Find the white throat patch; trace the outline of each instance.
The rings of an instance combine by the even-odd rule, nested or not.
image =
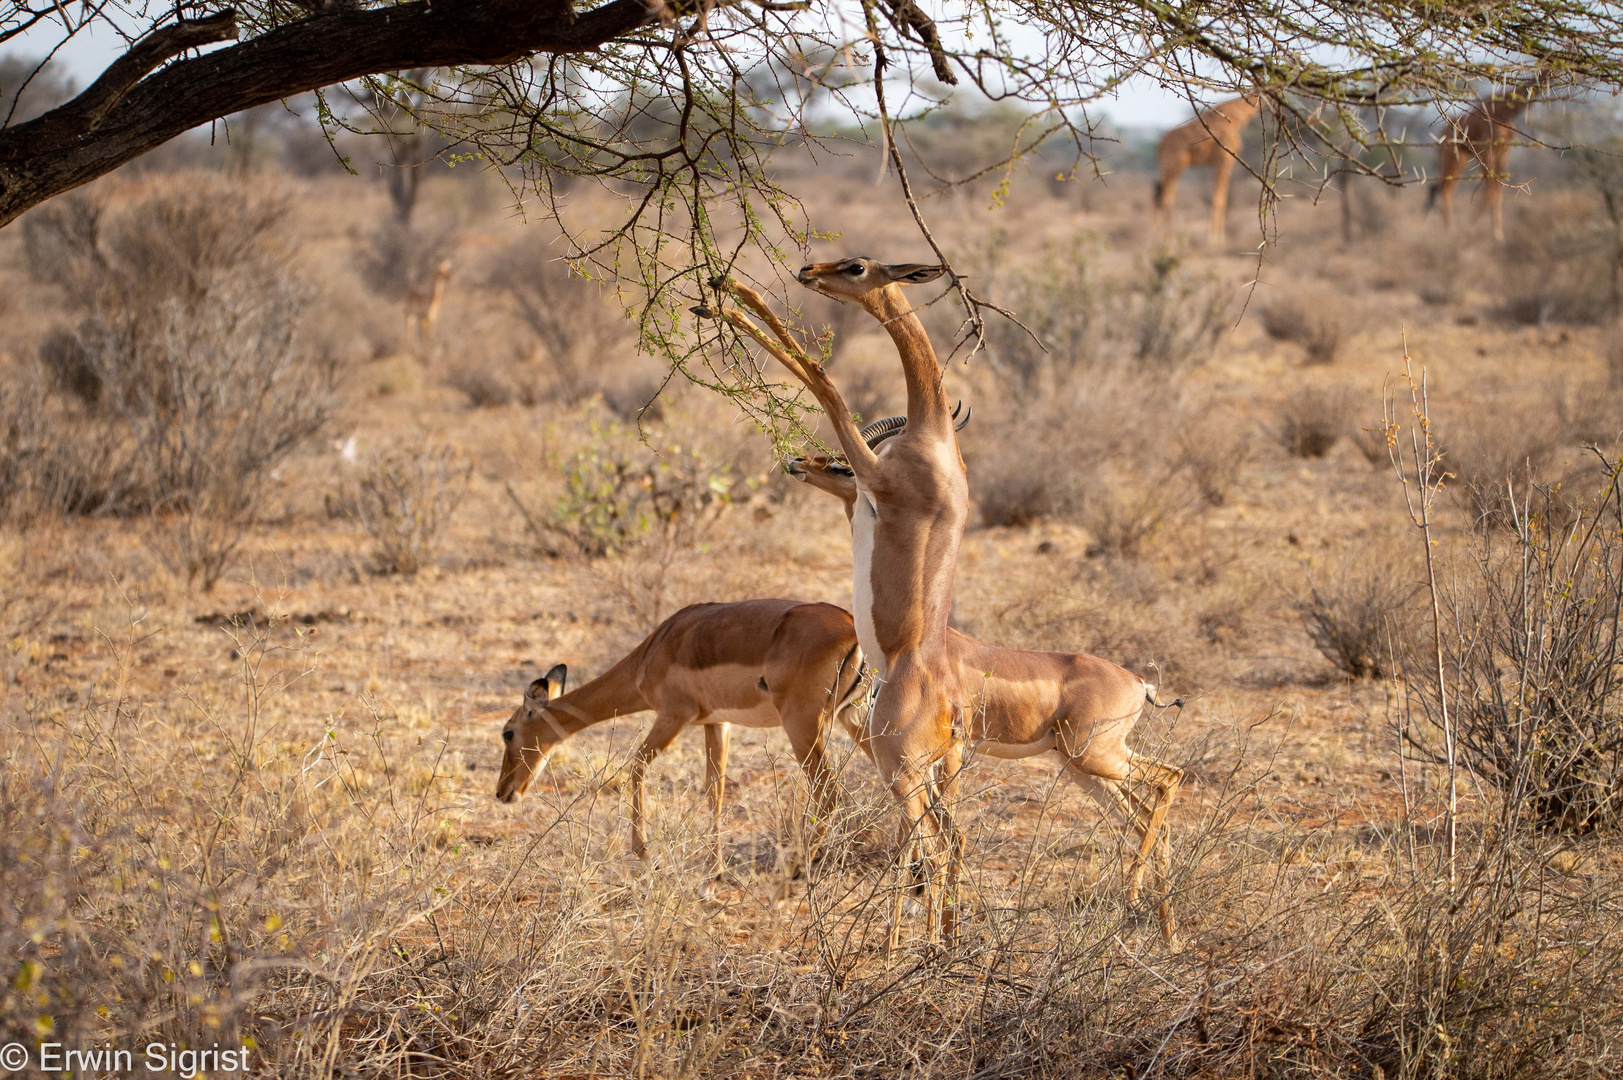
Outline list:
[[[874,530],[878,519],[877,506],[871,494],[859,487],[852,518],[853,577],[853,615],[858,642],[867,663],[875,667],[882,677],[889,670],[885,654],[878,644],[873,613],[874,596],[873,581]]]

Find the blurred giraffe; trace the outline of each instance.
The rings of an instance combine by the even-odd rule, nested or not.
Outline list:
[[[1224,240],[1228,191],[1233,167],[1242,149],[1244,129],[1262,108],[1263,100],[1260,96],[1248,95],[1221,103],[1166,133],[1157,147],[1158,176],[1154,197],[1155,211],[1169,229],[1179,177],[1190,167],[1211,167],[1213,172],[1211,199],[1211,233],[1213,241],[1220,243]]]
[[[1446,135],[1439,145],[1439,178],[1428,199],[1428,206],[1440,199],[1445,227],[1452,226],[1454,188],[1474,160],[1481,167],[1485,200],[1491,209],[1495,241],[1504,240],[1502,216],[1503,193],[1508,181],[1508,157],[1517,132],[1513,123],[1541,92],[1534,84],[1523,84],[1477,102],[1464,114],[1448,119]]]

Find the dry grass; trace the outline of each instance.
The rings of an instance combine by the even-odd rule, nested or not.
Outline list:
[[[1310,365],[1326,365],[1335,361],[1348,335],[1346,316],[1335,296],[1325,292],[1291,296],[1271,301],[1262,308],[1261,319],[1264,330],[1271,338],[1302,345],[1304,352],[1304,363]]]
[[[1350,396],[1343,389],[1307,387],[1293,393],[1279,404],[1276,411],[1276,434],[1279,444],[1292,456],[1302,458],[1322,458],[1354,427],[1351,421],[1352,407]]]
[[[1114,337],[1112,362],[1034,370],[1035,396],[981,360],[949,368],[949,391],[977,409],[963,444],[982,521],[963,538],[953,623],[999,646],[1091,651],[1145,674],[1187,707],[1145,714],[1134,746],[1185,768],[1168,890],[1183,921],[1183,949],[1158,943],[1152,908],[1123,901],[1121,833],[1046,761],[973,763],[959,813],[970,844],[963,941],[949,952],[917,938],[886,959],[894,819],[871,766],[841,737],[843,796],[829,852],[805,879],[789,876],[805,848],[804,785],[781,733],[738,734],[722,828],[727,878],[701,895],[706,826],[699,739],[684,735],[653,771],[654,861],[632,861],[619,778],[645,718],[622,718],[567,743],[517,808],[493,802],[499,723],[530,679],[559,661],[589,679],[681,602],[777,595],[849,600],[849,529],[835,502],[781,477],[761,435],[706,393],[676,389],[638,425],[631,402],[656,370],[613,335],[597,357],[593,326],[532,326],[498,269],[537,242],[495,205],[481,217],[465,190],[425,181],[423,212],[455,206],[466,237],[432,357],[399,354],[399,302],[357,293],[350,277],[389,206],[380,188],[338,179],[295,202],[291,266],[313,285],[309,325],[345,375],[334,420],[258,480],[263,508],[207,603],[165,571],[147,536],[161,518],[47,514],[1,534],[0,617],[0,945],[0,1042],[251,1044],[262,1073],[290,1076],[1194,1076],[1580,1077],[1619,1071],[1622,846],[1608,825],[1577,832],[1506,828],[1515,792],[1465,783],[1452,874],[1442,840],[1446,771],[1401,734],[1429,734],[1420,701],[1386,676],[1332,680],[1289,595],[1307,565],[1334,624],[1369,647],[1365,616],[1412,583],[1419,553],[1389,475],[1332,446],[1362,424],[1405,335],[1439,399],[1439,436],[1455,454],[1534,379],[1549,380],[1553,471],[1577,431],[1605,425],[1576,408],[1607,376],[1603,333],[1525,330],[1422,304],[1412,287],[1345,296],[1348,321],[1385,352],[1343,348],[1335,375],[1361,397],[1339,400],[1247,324],[1173,363]],[[410,574],[374,574],[373,537],[325,507],[414,432],[427,430],[468,478]],[[0,295],[21,296],[26,317],[0,324],[0,388],[88,418],[69,380],[50,384],[37,350],[70,303],[29,276],[17,233],[0,231]],[[1201,327],[1198,309],[1153,313],[1144,253],[1095,237],[1136,235],[1130,193],[1087,210],[1098,281],[1131,281],[1132,325]],[[1085,228],[1081,209],[1018,185],[998,218],[970,211],[941,227],[948,245]],[[813,209],[885,257],[912,242],[868,177],[828,180]],[[850,327],[834,377],[870,372],[869,408],[897,412],[892,352],[881,332]],[[95,423],[67,443],[8,408],[0,420],[0,486],[29,454],[94,454]],[[1310,276],[1336,222],[1293,200],[1282,222],[1281,272]],[[1200,250],[1163,277],[1238,296],[1255,260]],[[1440,543],[1465,574],[1475,510],[1442,498]],[[472,409],[459,367],[509,379],[515,399]],[[1393,200],[1391,237],[1441,242],[1416,205]],[[1338,263],[1374,275],[1391,262],[1377,237]],[[1280,432],[1293,416],[1332,453],[1302,457]],[[986,510],[1014,482],[1036,476],[1048,494],[1006,496],[1016,513]],[[106,185],[110,215],[147,194]],[[1008,249],[1008,267],[1041,265],[1043,251]],[[352,465],[332,450],[354,433],[361,453]]]

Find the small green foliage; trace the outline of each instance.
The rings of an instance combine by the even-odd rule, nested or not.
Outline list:
[[[619,422],[589,419],[589,436],[562,468],[564,490],[553,509],[551,528],[571,540],[580,553],[591,557],[620,554],[654,537],[667,545],[687,546],[695,541],[736,502],[762,483],[764,478],[746,475],[737,462],[707,453],[702,447],[673,441],[657,446],[639,439]]]

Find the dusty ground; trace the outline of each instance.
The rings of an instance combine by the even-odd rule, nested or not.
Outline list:
[[[13,826],[44,806],[78,805],[89,877],[150,875],[166,965],[217,951],[195,910],[230,911],[234,955],[294,958],[333,988],[320,1002],[290,977],[250,993],[215,959],[174,1007],[113,1005],[118,1030],[251,1033],[282,1068],[483,1075],[815,1075],[970,1074],[1015,1059],[1055,1074],[1142,1068],[1152,1046],[1107,1037],[1115,1021],[1160,1033],[1232,972],[1261,986],[1271,963],[1355,923],[1406,880],[1390,837],[1438,773],[1398,761],[1390,680],[1349,680],[1314,649],[1292,604],[1314,586],[1374,558],[1410,581],[1421,550],[1388,463],[1360,452],[1409,356],[1448,432],[1521,427],[1530,410],[1559,408],[1566,424],[1623,428],[1605,327],[1514,324],[1498,316],[1505,280],[1480,224],[1458,243],[1458,283],[1444,303],[1423,299],[1446,241],[1413,192],[1372,194],[1375,232],[1344,243],[1336,204],[1287,203],[1276,243],[1263,248],[1239,197],[1227,251],[1201,242],[1193,184],[1179,215],[1185,266],[1222,296],[1226,314],[1208,358],[1165,374],[1122,422],[1168,441],[1197,418],[1241,449],[1218,506],[1173,474],[1122,466],[1121,484],[1169,484],[1163,520],[1131,554],[1101,552],[1085,518],[1063,514],[1018,527],[973,525],[962,546],[955,622],[994,643],[1091,652],[1145,670],[1189,704],[1144,722],[1140,744],[1190,771],[1172,820],[1184,954],[1161,950],[1145,913],[1120,908],[1115,834],[1047,762],[977,764],[966,803],[971,867],[967,960],[921,974],[922,941],[893,969],[877,953],[888,916],[884,801],[863,760],[845,761],[849,837],[814,883],[786,879],[801,831],[799,776],[781,734],[735,732],[723,836],[729,876],[708,900],[697,895],[704,826],[701,738],[687,733],[656,766],[652,787],[661,865],[645,869],[629,857],[619,772],[646,716],[610,723],[575,739],[516,807],[493,801],[501,721],[531,678],[564,661],[574,685],[598,673],[683,602],[773,596],[848,602],[850,543],[838,505],[776,472],[768,443],[711,394],[677,387],[650,440],[722,446],[756,486],[684,548],[596,558],[539,552],[507,492],[544,511],[599,405],[549,398],[548,370],[480,263],[527,229],[467,183],[432,190],[424,213],[458,226],[462,246],[433,347],[417,357],[399,346],[397,302],[368,295],[347,269],[352,251],[387,210],[377,186],[278,180],[294,200],[300,266],[322,285],[321,332],[345,354],[341,409],[319,439],[278,473],[268,507],[213,592],[194,591],[165,570],[141,518],[44,520],[0,532],[0,699],[8,773],[58,793],[13,797]],[[417,574],[373,573],[367,535],[328,509],[369,456],[426,432],[472,466],[470,491]],[[936,228],[957,251],[1002,234],[1009,265],[1036,265],[1044,243],[1093,234],[1110,265],[1129,266],[1150,250],[1142,177],[1122,175],[1087,198],[1036,187],[997,211],[971,195],[941,208]],[[77,915],[44,898],[25,918],[80,926],[94,959],[69,962],[67,945],[40,955],[61,997],[36,1009],[66,1031],[98,1031],[87,1005],[130,901],[94,901]],[[919,254],[888,189],[843,179],[826,185],[811,211],[848,238],[816,249],[903,259]],[[973,1029],[970,989],[1006,978],[1040,997],[1118,987],[1094,1027]],[[0,270],[13,297],[0,338],[0,370],[20,371],[55,318],[55,293],[30,279],[16,229],[0,234]],[[965,447],[974,492],[1020,413],[978,359],[951,369],[952,392],[978,407]],[[1265,334],[1259,312],[1285,296],[1334,307],[1344,328],[1334,363],[1306,366],[1301,345]],[[1293,457],[1279,437],[1286,409],[1319,390],[1338,438],[1322,457]],[[884,338],[855,325],[835,378],[867,377],[885,408],[898,409]],[[543,387],[532,399],[478,409],[447,383],[453,371],[481,364]],[[1619,879],[1623,851],[1589,838],[1549,887],[1593,891]],[[1090,443],[1048,439],[1024,468],[1087,474]],[[651,364],[614,356],[604,382],[634,383]],[[1042,975],[1045,954],[1096,957],[1071,975]],[[1367,1060],[1323,1046],[1315,1069]],[[1274,1043],[1299,1049],[1312,1040],[1294,1027]],[[22,1025],[33,1005],[15,1000],[5,1022]],[[102,194],[115,203],[141,194],[113,183]],[[353,434],[358,465],[336,451]]]

